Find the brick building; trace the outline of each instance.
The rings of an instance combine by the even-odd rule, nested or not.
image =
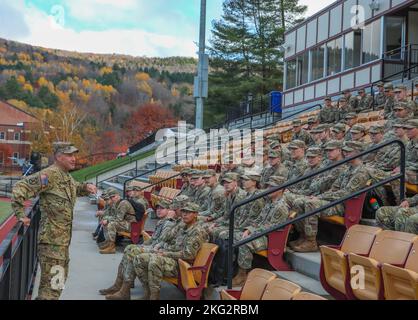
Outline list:
[[[19,170],[19,166],[16,161],[12,161],[9,157],[14,157],[20,159],[30,159],[31,145],[29,139],[32,125],[38,121],[35,117],[15,107],[4,101],[0,101],[0,171],[13,170]]]

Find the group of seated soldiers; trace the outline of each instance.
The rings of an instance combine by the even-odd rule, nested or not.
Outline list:
[[[376,98],[377,108],[384,110],[385,124],[371,126],[368,130],[361,124],[357,123],[358,113],[371,109],[373,101],[360,90],[359,98],[350,96],[346,91],[338,103],[347,112],[332,119],[330,109],[334,108],[327,97],[318,118],[310,118],[305,129],[300,119],[293,120],[293,137],[288,145],[282,144],[279,136],[275,134],[264,139],[263,167],[256,166],[255,161],[244,157],[240,165],[230,160],[222,164],[220,173],[212,169],[203,171],[184,167],[181,172],[183,182],[180,194],[173,199],[172,204],[163,199],[155,206],[159,220],[152,236],[141,245],[129,245],[125,250],[114,285],[99,292],[109,299],[130,299],[130,289],[137,276],[144,287],[144,299],[158,299],[163,277],[177,277],[179,271],[177,262],[179,258],[189,261],[193,260],[203,242],[215,242],[219,239],[229,239],[229,215],[233,206],[262,192],[331,165],[349,157],[354,157],[367,149],[395,138],[401,140],[406,146],[406,181],[412,184],[418,184],[418,122],[416,104],[409,101],[403,101],[403,96],[394,97],[392,84],[378,84],[382,90]],[[400,172],[400,154],[398,145],[392,144],[371,153],[353,159],[342,165],[241,206],[235,211],[234,242],[286,221],[292,213],[299,215],[313,211],[367,187],[369,183],[381,181]],[[418,195],[401,201],[399,191],[399,180],[391,181],[389,188],[380,187],[375,190],[384,204],[376,213],[377,223],[386,228],[418,234]],[[294,224],[300,237],[287,245],[296,252],[312,252],[318,250],[316,239],[318,228],[318,217],[336,215],[343,216],[345,209],[343,202]],[[107,241],[104,251],[114,252],[114,233],[128,226],[128,218],[132,211],[126,200],[121,200],[116,191],[111,189],[105,193],[114,207],[107,213],[101,213]],[[243,284],[252,265],[254,252],[267,249],[269,239],[265,235],[239,247],[237,258],[239,269],[233,280],[234,287]],[[136,194],[134,186],[129,197],[144,201],[143,194]],[[396,200],[399,206],[390,206],[388,188]],[[255,153],[255,144],[251,143],[252,152]],[[401,85],[394,91],[403,90]]]

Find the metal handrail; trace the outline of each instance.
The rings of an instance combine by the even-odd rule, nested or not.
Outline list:
[[[359,195],[394,180],[400,179],[400,199],[403,200],[405,196],[405,145],[401,140],[395,139],[380,144],[364,151],[354,156],[349,157],[323,168],[293,180],[287,182],[279,186],[271,188],[252,197],[235,204],[231,209],[229,215],[229,228],[228,251],[228,288],[232,289],[233,255],[233,249],[243,245],[274,231],[282,229],[286,226],[302,220],[315,214]],[[400,173],[377,183],[362,190],[332,202],[311,212],[306,213],[296,218],[277,225],[267,229],[262,232],[252,235],[234,244],[234,218],[236,209],[256,200],[300,182],[311,178],[317,175],[342,165],[354,159],[360,158],[368,154],[376,151],[391,144],[399,144],[401,154],[400,169]]]

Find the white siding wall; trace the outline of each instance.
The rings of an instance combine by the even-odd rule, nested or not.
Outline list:
[[[321,97],[326,95],[326,82],[323,82],[316,85],[316,94],[315,98]]]
[[[360,86],[368,84],[370,81],[370,68],[366,68],[366,69],[359,71],[356,72],[356,86]]]
[[[354,73],[351,73],[346,75],[342,77],[341,78],[341,90],[350,89],[354,87]]]
[[[294,102],[294,103],[298,103],[304,101],[303,98],[303,89],[302,89],[295,91]]]
[[[329,80],[328,83],[328,93],[329,95],[337,93],[341,90],[339,90],[340,82],[340,78],[334,78],[336,79]]]
[[[379,81],[381,78],[381,66],[379,65],[377,65],[372,67],[372,77],[371,81],[374,82]]]
[[[310,87],[305,88],[305,101],[310,100],[315,98],[315,95],[314,86],[310,86]]]

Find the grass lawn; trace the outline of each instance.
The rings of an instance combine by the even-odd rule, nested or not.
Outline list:
[[[0,226],[11,214],[11,207],[9,202],[6,202],[0,201]]]
[[[92,166],[73,172],[72,175],[74,179],[80,182],[84,182],[86,180],[94,177],[97,175],[133,162],[153,155],[155,151],[151,149],[151,151],[138,155],[131,157],[130,156],[118,159],[108,161]]]

